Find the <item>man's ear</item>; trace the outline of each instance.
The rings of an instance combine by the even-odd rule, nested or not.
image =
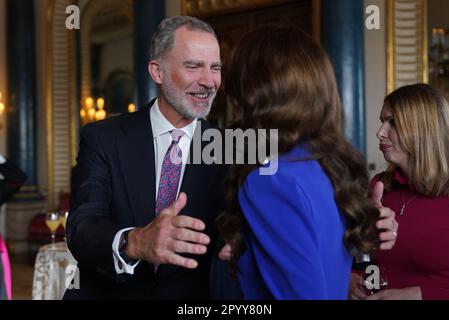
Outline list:
[[[148,65],[148,70],[151,77],[154,81],[155,83],[160,85],[162,83],[163,77],[161,67],[159,62],[155,60],[151,60]]]

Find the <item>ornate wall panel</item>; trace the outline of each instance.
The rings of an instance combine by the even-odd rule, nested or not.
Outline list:
[[[408,84],[420,82],[428,83],[428,66],[427,51],[428,47],[427,40],[427,0],[387,0],[388,9],[387,12],[388,30],[387,43],[387,57],[388,61],[387,70],[388,80],[387,89],[389,93],[397,88]]]
[[[75,54],[75,31],[66,29],[66,10],[67,6],[78,3],[74,0],[56,0],[51,2],[48,11],[48,31],[50,35],[47,45],[47,59],[48,77],[46,86],[47,90],[46,109],[48,182],[48,207],[52,208],[58,205],[57,200],[59,192],[70,192],[70,172],[75,160],[77,124],[77,118]]]

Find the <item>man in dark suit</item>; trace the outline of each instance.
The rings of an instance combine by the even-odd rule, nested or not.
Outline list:
[[[187,158],[197,157],[193,140],[211,126],[202,120],[208,113],[221,81],[220,49],[214,31],[202,21],[189,17],[175,17],[166,19],[161,23],[152,39],[151,58],[148,67],[149,73],[160,89],[158,98],[136,113],[111,118],[85,126],[82,131],[77,164],[73,172],[71,207],[67,225],[68,245],[79,266],[80,288],[67,290],[64,299],[209,299],[209,270],[217,239],[214,220],[223,207],[223,186],[225,166],[218,164],[187,164]]]

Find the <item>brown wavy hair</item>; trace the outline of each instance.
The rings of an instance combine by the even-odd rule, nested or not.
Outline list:
[[[266,25],[244,36],[234,50],[225,78],[225,90],[235,107],[236,120],[230,128],[252,129],[278,129],[279,139],[278,148],[279,154],[288,152],[302,141],[306,142],[312,154],[312,158],[317,160],[331,181],[335,192],[335,200],[346,221],[344,240],[346,246],[352,253],[354,248],[361,252],[372,252],[378,245],[378,234],[375,223],[379,217],[379,210],[367,200],[368,177],[362,157],[346,139],[343,132],[343,114],[334,73],[330,61],[323,49],[310,36],[290,25]],[[238,259],[245,249],[241,232],[246,223],[238,201],[238,191],[247,176],[258,165],[232,165],[228,176],[226,192],[227,208],[217,219],[217,226],[226,242],[230,244],[232,249],[231,265],[235,272]]]
[[[389,107],[393,116],[400,146],[407,153],[409,172],[406,173],[408,177],[410,187],[419,194],[429,197],[449,196],[449,103],[442,93],[426,84],[415,84],[402,87],[389,94],[384,101],[384,105]],[[394,178],[394,173],[398,167],[392,163],[384,174],[385,192],[398,188]]]

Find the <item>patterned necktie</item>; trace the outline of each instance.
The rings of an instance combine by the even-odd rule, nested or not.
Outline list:
[[[181,130],[176,129],[169,132],[172,138],[172,142],[167,151],[163,160],[159,186],[156,204],[156,216],[163,210],[169,206],[175,201],[177,193],[180,177],[182,165],[182,152],[178,144],[181,138],[185,133]]]

